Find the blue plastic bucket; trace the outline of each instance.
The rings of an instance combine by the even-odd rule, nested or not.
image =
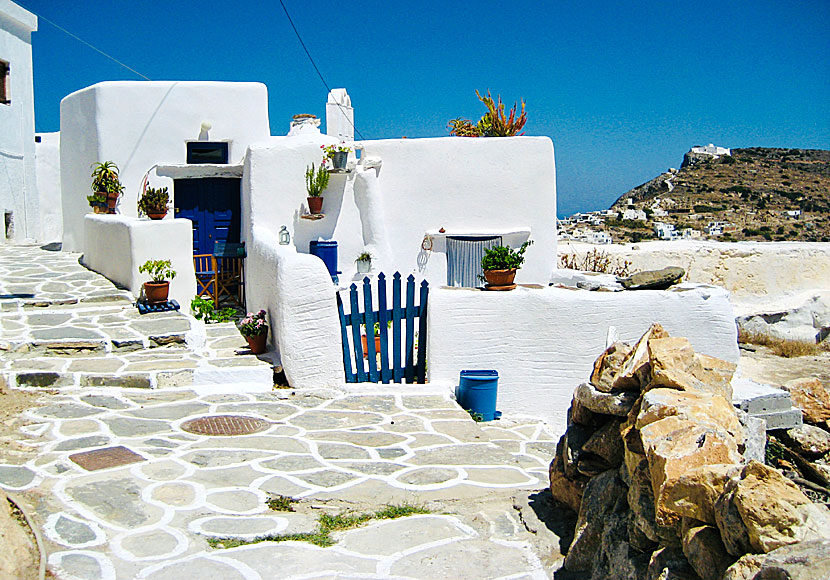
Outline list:
[[[496,411],[496,407],[498,383],[498,372],[494,370],[461,370],[460,379],[456,394],[457,401],[462,408],[469,411],[483,421],[491,421],[500,417],[502,412]]]
[[[338,243],[335,241],[310,241],[309,246],[309,253],[318,257],[324,262],[334,282],[337,283],[339,271],[337,271],[338,255]]]

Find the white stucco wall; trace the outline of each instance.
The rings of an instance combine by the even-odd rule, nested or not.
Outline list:
[[[270,328],[269,343],[286,374],[289,384],[296,387],[339,387],[345,380],[342,358],[339,320],[336,307],[335,288],[322,261],[313,256],[297,252],[293,246],[280,246],[276,236],[266,228],[254,227],[251,233],[246,268],[246,297],[249,311],[266,310]]]
[[[737,332],[727,292],[720,288],[704,286],[680,291],[632,291],[613,293],[579,291],[550,287],[539,289],[520,288],[509,292],[486,292],[463,289],[432,288],[429,295],[428,328],[428,380],[458,384],[460,370],[469,369],[495,369],[499,372],[498,410],[509,413],[541,416],[561,432],[565,430],[566,414],[575,386],[588,380],[594,361],[604,349],[609,326],[615,326],[621,340],[634,343],[653,322],[659,322],[673,336],[686,336],[696,351],[734,362],[738,361]]]
[[[652,270],[674,265],[686,268],[688,281],[712,284],[724,287],[730,292],[730,299],[737,315],[772,312],[800,306],[819,291],[830,291],[830,243],[784,242],[739,242],[735,243],[684,240],[671,242],[650,242],[634,244],[603,246],[602,251],[631,262],[633,270]],[[595,248],[586,244],[573,243],[559,245],[559,254],[572,253],[583,255]]]
[[[41,141],[35,144],[35,150],[36,170],[40,225],[40,234],[38,240],[45,243],[61,241],[63,232],[63,222],[60,177],[60,132],[37,134]]]
[[[188,81],[168,81],[136,82],[119,81],[99,83],[68,95],[61,101],[61,159],[62,205],[64,228],[64,250],[82,251],[84,215],[90,210],[85,197],[90,194],[91,168],[95,162],[112,160],[118,165],[125,190],[119,204],[119,212],[128,216],[137,216],[136,204],[142,180],[146,172],[156,164],[180,164],[186,161],[186,141],[200,138],[202,122],[212,125],[206,136],[211,141],[230,140],[229,163],[240,163],[249,143],[267,138],[269,134],[266,86],[260,83]],[[151,183],[157,187],[173,185],[169,178],[155,177]]]
[[[9,87],[10,104],[0,104],[0,218],[4,218],[7,212],[11,212],[14,224],[12,239],[19,240],[29,239],[38,240],[40,232],[39,210],[35,172],[34,115],[31,33],[37,30],[37,20],[35,16],[9,0],[0,0],[0,59],[10,64]],[[0,219],[0,243],[6,242],[6,236]]]
[[[182,219],[148,220],[118,215],[96,215],[91,213],[84,216],[84,254],[82,258],[84,265],[131,291],[137,298],[140,294],[142,285],[150,278],[137,270],[148,260],[170,259],[177,276],[171,281],[169,298],[177,300],[184,311],[188,311],[191,300],[195,294],[196,282],[192,254],[192,225],[190,220]]]
[[[525,137],[478,139],[450,138],[365,141],[362,160],[380,161],[380,170],[359,168],[351,174],[333,174],[324,196],[323,219],[313,222],[299,217],[306,212],[305,166],[321,162],[320,145],[336,141],[331,136],[303,134],[295,137],[277,138],[253,145],[246,157],[243,184],[243,223],[253,222],[275,233],[286,224],[298,252],[307,253],[309,240],[337,240],[341,282],[351,282],[356,271],[355,257],[366,248],[375,255],[372,269],[392,274],[395,270],[427,279],[434,285],[446,285],[446,256],[438,229],[445,228],[445,235],[509,234],[508,242],[517,246],[530,234],[535,243],[527,250],[527,261],[516,281],[546,283],[555,264],[556,240],[555,215],[556,204],[555,173],[552,141],[545,137]],[[421,244],[426,232],[435,235],[432,253],[421,251]]]

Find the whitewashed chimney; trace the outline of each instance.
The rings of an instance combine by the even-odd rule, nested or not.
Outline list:
[[[345,88],[338,88],[330,90],[326,107],[326,134],[337,138],[341,141],[354,141],[354,110],[351,104],[350,98]]]

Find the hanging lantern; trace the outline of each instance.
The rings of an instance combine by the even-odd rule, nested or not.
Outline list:
[[[279,245],[286,245],[290,244],[291,236],[284,224],[279,231]]]

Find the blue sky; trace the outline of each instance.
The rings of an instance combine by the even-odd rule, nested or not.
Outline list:
[[[447,135],[446,122],[457,115],[477,120],[484,111],[473,91],[489,89],[509,103],[523,98],[527,103],[526,135],[548,135],[555,144],[559,215],[608,207],[621,193],[680,163],[684,152],[694,145],[830,148],[830,4],[827,0],[699,3],[617,1],[504,3],[487,0],[460,2],[365,0],[359,3],[283,0],[308,48],[331,88],[347,87],[356,110],[356,125],[366,138],[427,137]],[[102,1],[16,0],[152,79],[262,81],[269,87],[271,134],[285,134],[291,116],[302,111],[324,116],[325,89],[299,44],[278,2]],[[42,132],[59,130],[59,100],[73,91],[104,80],[139,80],[136,76],[41,20],[33,39],[36,128]]]

